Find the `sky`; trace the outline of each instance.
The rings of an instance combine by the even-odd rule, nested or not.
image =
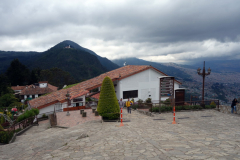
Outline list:
[[[89,49],[101,56],[111,60],[120,58],[133,57],[156,62],[165,62],[186,63],[197,60],[203,60],[214,59],[218,60],[235,59],[240,59],[240,1],[236,0],[141,0],[56,0],[49,1],[45,0],[7,0],[0,3],[0,50],[7,51],[36,51],[43,52],[60,42],[67,40],[71,40],[77,43],[81,46]]]

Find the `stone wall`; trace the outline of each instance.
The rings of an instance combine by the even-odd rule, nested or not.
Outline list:
[[[231,105],[225,106],[227,105],[221,105],[219,106],[220,112],[225,113],[229,113],[230,115],[231,111]],[[240,104],[237,104],[236,108],[237,112],[237,114],[240,114]]]

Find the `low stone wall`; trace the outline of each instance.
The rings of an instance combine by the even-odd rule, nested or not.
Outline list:
[[[225,113],[229,113],[230,115],[231,111],[231,105],[225,106],[227,105],[221,105],[219,106],[220,112]],[[237,114],[240,114],[240,104],[237,104],[236,108],[237,112]]]

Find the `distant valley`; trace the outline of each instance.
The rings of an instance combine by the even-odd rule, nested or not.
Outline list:
[[[210,75],[205,77],[205,99],[221,99],[220,104],[229,104],[236,96],[236,98],[240,97],[240,65],[240,61],[236,60],[229,60],[225,61],[207,61],[205,67],[206,71],[210,67],[212,71]],[[202,91],[202,82],[203,80],[201,76],[197,74],[198,67],[203,68],[203,63],[196,63],[193,65],[182,65],[174,63],[160,63],[145,61],[140,59],[134,58],[127,58],[123,59],[112,60],[121,67],[125,63],[131,65],[151,65],[167,74],[167,75],[177,77],[175,78],[182,82],[182,87],[186,89],[186,94],[185,99],[190,101],[190,96],[193,95],[198,96],[198,99],[201,99]]]

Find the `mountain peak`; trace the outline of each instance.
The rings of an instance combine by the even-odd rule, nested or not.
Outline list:
[[[68,40],[65,40],[61,42],[54,46],[53,48],[72,48],[80,50],[83,50],[83,47],[82,47],[78,44],[72,41]]]

